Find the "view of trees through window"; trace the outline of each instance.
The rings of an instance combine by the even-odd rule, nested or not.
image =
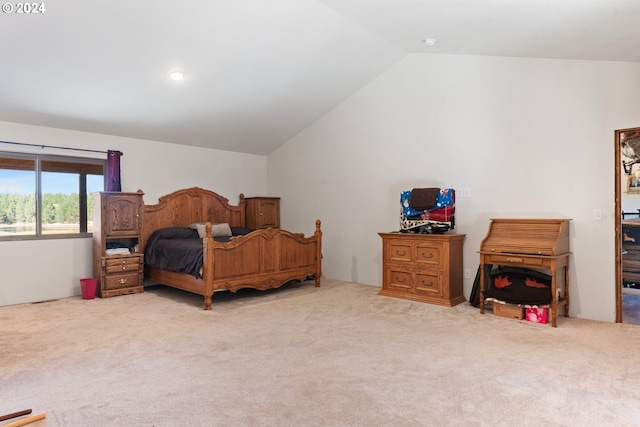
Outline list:
[[[50,156],[17,156],[5,157],[0,152],[0,238],[8,236],[36,236],[62,234],[90,233],[92,231],[93,199],[91,193],[104,190],[104,161],[95,159],[57,158]]]

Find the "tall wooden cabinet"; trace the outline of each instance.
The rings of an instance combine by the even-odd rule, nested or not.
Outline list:
[[[244,199],[245,201],[245,214],[247,227],[254,229],[270,228],[280,228],[280,210],[279,206],[280,202],[280,197],[249,197]]]
[[[383,242],[382,256],[383,272],[383,284],[379,295],[396,297],[451,307],[465,301],[463,294],[463,241],[466,234],[415,234],[395,232],[391,233],[379,233]]]
[[[97,295],[102,298],[131,293],[138,293],[143,291],[143,254],[138,252],[142,226],[143,193],[139,191],[135,193],[117,192],[104,192],[94,193],[93,218],[94,223],[93,238],[93,276],[98,280]],[[117,254],[108,254],[115,251]]]

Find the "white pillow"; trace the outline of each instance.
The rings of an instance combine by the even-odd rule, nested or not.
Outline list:
[[[213,223],[212,226],[212,232],[211,230],[212,237],[223,236],[232,236],[231,228],[228,223]],[[200,238],[206,238],[206,223],[198,223],[195,224]]]

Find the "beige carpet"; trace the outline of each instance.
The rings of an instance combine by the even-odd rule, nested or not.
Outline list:
[[[201,297],[163,287],[152,287],[141,294],[85,301],[78,297],[37,304],[0,307],[0,415],[32,408],[34,413],[46,412],[47,418],[30,426],[158,426],[635,426],[640,425],[640,330],[638,326],[559,318],[558,328],[481,314],[466,303],[450,308],[378,296],[376,287],[328,280],[318,289],[309,282],[293,283],[274,291],[216,295],[212,312],[203,312]]]
[[[622,288],[622,323],[640,325],[640,289],[632,289]]]

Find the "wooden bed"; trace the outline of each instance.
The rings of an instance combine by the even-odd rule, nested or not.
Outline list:
[[[286,230],[269,228],[254,231],[244,236],[232,237],[227,243],[217,242],[211,236],[211,224],[206,225],[207,236],[203,240],[203,262],[201,278],[185,273],[145,267],[145,277],[155,282],[204,296],[204,310],[210,310],[213,293],[217,290],[229,290],[234,292],[242,288],[252,288],[263,290],[279,287],[292,280],[303,280],[313,275],[316,287],[320,286],[321,270],[321,244],[322,236],[320,221],[316,220],[315,233],[307,238],[301,233],[292,233]],[[144,205],[140,249],[144,253],[147,241],[155,230],[172,227],[185,227],[196,222],[227,223],[232,227],[245,227],[245,206],[244,195],[240,195],[238,207],[230,205],[227,199],[211,191],[195,187],[178,191],[161,197],[156,205]]]

